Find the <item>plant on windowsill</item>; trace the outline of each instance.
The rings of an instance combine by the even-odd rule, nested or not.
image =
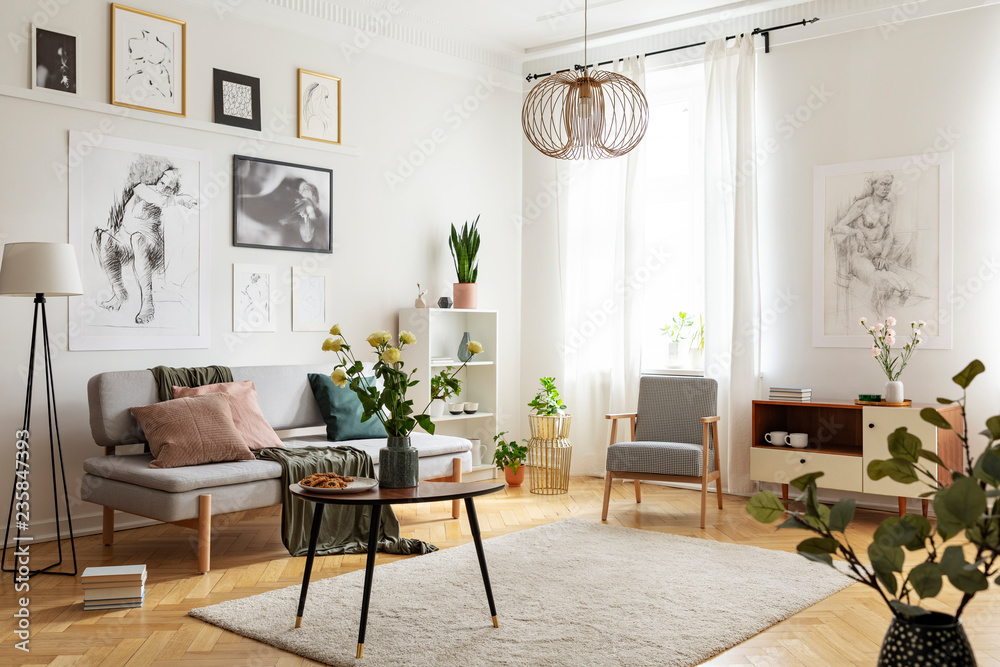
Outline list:
[[[565,413],[567,407],[562,401],[554,377],[543,377],[539,379],[541,387],[532,400],[528,403],[528,407],[532,408],[533,414],[529,415],[529,422],[532,438],[545,439],[568,438],[570,429],[571,417]]]
[[[527,446],[517,444],[516,440],[504,440],[507,431],[503,431],[492,437],[496,447],[494,454],[493,462],[505,471],[505,479],[508,485],[514,487],[520,486],[523,482],[525,474],[524,462],[527,456]]]
[[[989,442],[973,463],[966,422],[966,388],[986,367],[977,359],[951,379],[962,389],[961,399],[937,398],[939,404],[957,404],[961,407],[962,427],[956,434],[961,441],[963,455],[960,470],[950,470],[934,450],[923,449],[920,439],[901,426],[887,438],[891,459],[870,461],[866,474],[874,481],[886,477],[903,484],[923,483],[931,489],[920,497],[933,497],[936,527],[922,516],[908,514],[883,520],[866,551],[870,565],[864,564],[845,535],[854,515],[855,500],[844,498],[829,509],[818,501],[816,480],[824,474],[818,471],[797,478],[789,483],[801,492],[799,508],[786,507],[774,493],[764,491],[752,497],[746,509],[757,520],[767,524],[786,516],[779,528],[801,528],[817,535],[798,544],[797,551],[806,558],[833,566],[834,554],[846,561],[849,577],[877,591],[894,615],[884,640],[878,664],[892,667],[913,664],[909,657],[920,651],[929,665],[948,664],[975,665],[972,650],[959,620],[963,611],[976,594],[989,588],[989,580],[1000,573],[1000,484],[1000,415],[988,418],[982,434]],[[921,601],[938,596],[946,579],[963,594],[954,616],[922,608]],[[956,430],[934,407],[920,410],[921,419],[940,429]],[[926,558],[904,573],[905,551],[926,551]],[[963,533],[965,544],[944,544]],[[941,474],[942,468],[952,476],[950,485]],[[971,560],[966,560],[966,549],[975,553]]]
[[[699,369],[703,368],[704,364],[705,330],[703,316],[699,315],[698,325],[694,330],[689,350],[691,357],[692,368]]]
[[[430,383],[432,400],[430,407],[430,415],[433,417],[439,417],[443,416],[446,408],[446,404],[451,397],[458,397],[461,393],[461,381],[452,372],[453,368],[449,366],[431,377]]]
[[[688,313],[681,311],[673,318],[671,323],[661,328],[661,333],[669,337],[668,350],[668,367],[675,368],[680,365],[679,356],[679,344],[684,338],[683,333],[685,328],[693,325],[693,321],[688,318]]]
[[[470,226],[467,222],[463,224],[460,234],[452,223],[449,241],[449,245],[453,259],[458,281],[453,286],[454,309],[475,309],[477,305],[477,289],[478,265],[477,256],[480,244],[480,237],[477,227],[479,216]]]

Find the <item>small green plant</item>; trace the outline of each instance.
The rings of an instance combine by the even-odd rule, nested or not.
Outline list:
[[[696,350],[701,353],[704,353],[705,339],[705,329],[702,315],[699,315],[698,325],[693,334],[690,348],[692,351]]]
[[[662,334],[668,336],[671,342],[678,343],[683,339],[683,330],[687,327],[693,325],[693,321],[688,318],[688,313],[681,311],[673,318],[671,323],[661,328]]]
[[[504,437],[508,431],[503,431],[492,437],[496,447],[494,454],[493,461],[499,468],[510,468],[515,475],[519,468],[523,465],[527,455],[527,446],[517,444],[516,440],[505,440]]]
[[[450,398],[459,396],[461,392],[461,382],[454,374],[448,375],[453,369],[449,366],[436,375],[432,376],[430,381],[431,389],[431,396],[432,400],[446,400]]]
[[[528,403],[528,407],[532,408],[536,416],[555,416],[565,412],[567,406],[563,404],[556,386],[554,377],[540,377],[541,388],[532,400]]]
[[[478,275],[478,266],[477,255],[480,244],[480,237],[477,229],[478,217],[472,224],[464,223],[460,234],[452,223],[449,240],[449,245],[452,254],[458,282],[463,283],[475,283]]]

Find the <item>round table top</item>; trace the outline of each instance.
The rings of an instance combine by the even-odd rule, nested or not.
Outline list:
[[[293,495],[312,502],[349,505],[375,505],[421,503],[460,499],[490,494],[501,490],[505,487],[505,483],[451,482],[422,482],[416,487],[397,489],[384,488],[377,486],[364,492],[343,494],[324,494],[313,492],[297,483],[291,484],[289,488]]]

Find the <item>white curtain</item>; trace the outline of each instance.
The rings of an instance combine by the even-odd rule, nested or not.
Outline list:
[[[759,389],[759,354],[760,308],[756,206],[755,97],[755,50],[752,36],[746,35],[733,40],[716,40],[706,44],[705,75],[707,96],[705,134],[706,334],[705,358],[707,375],[718,379],[721,447],[725,485],[730,493],[747,494],[752,490],[749,468],[751,437],[751,401],[757,397]]]
[[[556,379],[572,419],[573,474],[604,474],[608,427],[605,413],[635,411],[641,364],[642,285],[640,267],[645,263],[643,236],[644,147],[642,143],[626,156],[610,160],[586,161],[555,160],[559,187],[558,199],[560,282],[564,328],[560,350],[563,374]],[[619,62],[615,70],[631,79],[645,91],[645,69],[644,56]]]

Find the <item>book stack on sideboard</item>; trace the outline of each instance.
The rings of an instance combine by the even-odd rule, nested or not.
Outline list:
[[[84,610],[137,608],[142,606],[144,598],[144,584],[147,576],[146,565],[134,565],[95,567],[87,567],[81,577],[81,583],[84,589]]]
[[[807,402],[811,401],[812,397],[812,392],[811,388],[797,387],[770,387],[769,400],[774,401]]]

